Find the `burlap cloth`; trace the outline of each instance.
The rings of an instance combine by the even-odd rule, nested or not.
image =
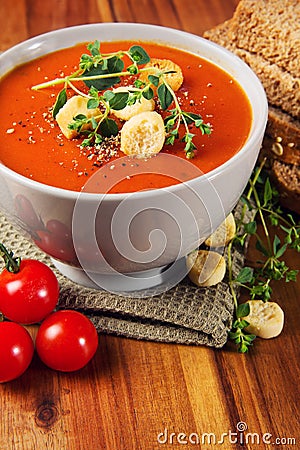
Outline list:
[[[108,292],[79,286],[61,275],[52,265],[51,260],[24,237],[0,213],[0,241],[17,255],[23,258],[34,258],[45,262],[54,269],[59,281],[60,289],[59,308],[68,309],[76,309],[86,314],[93,322],[100,333],[109,333],[132,338],[172,343],[204,345],[220,348],[225,344],[232,324],[234,309],[233,299],[226,278],[214,287],[206,288],[194,286],[187,277],[175,287],[160,295],[143,298],[122,297]],[[244,264],[244,255],[241,249],[233,248],[233,273],[237,274]],[[240,214],[241,204],[234,210],[237,218]]]

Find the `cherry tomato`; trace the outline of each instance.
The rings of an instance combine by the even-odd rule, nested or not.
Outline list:
[[[59,291],[59,286],[58,281],[53,271],[45,264],[37,260],[25,259],[20,262],[19,270],[15,273],[11,272],[5,268],[0,275],[0,310],[5,317],[13,321],[24,324],[28,324],[35,323],[40,321],[53,311],[58,301]]]
[[[32,359],[34,351],[34,345],[32,339],[26,329],[14,322],[0,322],[0,383],[10,381],[18,377],[26,371]]]
[[[74,371],[82,368],[89,362],[96,352],[98,345],[98,337],[96,329],[91,321],[85,315],[73,310],[62,310],[53,313],[44,320],[39,328],[36,339],[36,350],[41,360],[49,367],[55,370],[66,372]]]

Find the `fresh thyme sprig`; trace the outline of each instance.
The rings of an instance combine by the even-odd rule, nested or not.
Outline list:
[[[67,89],[70,88],[78,94],[88,98],[87,108],[92,109],[100,107],[105,111],[94,118],[89,118],[82,114],[75,116],[73,122],[69,123],[69,128],[86,135],[81,146],[86,146],[100,143],[103,138],[118,134],[118,124],[108,116],[114,110],[124,109],[127,105],[132,105],[143,97],[149,100],[154,97],[152,86],[157,87],[157,94],[161,109],[169,113],[165,118],[166,144],[173,145],[176,139],[180,139],[179,130],[181,123],[184,127],[184,133],[181,139],[185,144],[185,152],[188,159],[193,158],[196,147],[193,141],[195,134],[191,132],[189,126],[193,125],[200,130],[202,134],[211,134],[211,125],[205,123],[199,114],[183,111],[175,93],[168,83],[165,76],[173,71],[162,71],[155,67],[150,67],[156,71],[148,76],[148,82],[143,82],[137,78],[134,82],[134,87],[125,88],[124,92],[114,92],[108,89],[119,83],[122,77],[139,74],[145,71],[149,71],[149,67],[145,68],[140,67],[150,61],[150,57],[140,45],[134,45],[128,50],[102,54],[100,50],[100,42],[96,41],[87,45],[90,54],[81,55],[79,69],[70,75],[52,80],[33,86],[32,89],[38,90],[64,83],[64,87],[58,94],[53,110],[54,118],[67,101]],[[73,82],[82,81],[89,89],[88,95],[76,87]],[[131,63],[126,69],[123,60],[124,55],[128,57]],[[174,103],[174,108],[170,110],[167,109]]]
[[[279,195],[276,189],[272,186],[267,174],[264,170],[265,158],[254,171],[247,190],[242,197],[243,207],[241,217],[237,224],[237,230],[235,238],[229,243],[227,251],[229,284],[234,301],[236,318],[229,334],[230,339],[234,340],[238,347],[239,352],[246,353],[256,336],[247,333],[245,329],[249,323],[244,319],[249,313],[249,304],[238,304],[236,288],[238,286],[248,290],[251,299],[259,299],[268,302],[272,296],[271,282],[283,279],[287,282],[296,281],[297,270],[290,269],[282,258],[288,248],[293,248],[300,253],[300,225],[291,213],[284,214],[279,204]],[[256,239],[256,247],[262,256],[262,260],[257,262],[257,268],[244,267],[235,278],[233,274],[232,267],[232,245],[245,245],[246,239],[251,236]],[[270,236],[268,225],[279,227],[284,234],[283,243],[276,233],[272,239]],[[253,213],[253,218],[251,222],[245,222],[245,216],[247,209]],[[257,219],[262,224],[263,238],[257,232]]]

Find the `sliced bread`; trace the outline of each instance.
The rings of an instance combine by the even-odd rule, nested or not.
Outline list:
[[[230,38],[230,32],[233,22],[233,18],[204,33],[204,37],[225,47],[232,51],[247,63],[258,76],[265,89],[269,103],[274,106],[280,108],[291,115],[295,118],[299,118],[300,114],[300,78],[292,75],[288,72],[277,65],[266,60],[260,55],[241,48],[237,47],[236,42]]]
[[[291,146],[291,143],[287,143],[279,136],[275,138],[265,134],[263,141],[263,143],[260,154],[260,158],[265,156],[271,159],[276,159],[282,162],[296,165],[300,165],[300,151],[295,146]]]
[[[299,26],[300,22],[300,0],[241,0],[234,14],[233,18],[204,33],[204,37],[225,47],[239,56],[250,66],[260,79],[265,89],[269,104],[268,122],[260,156],[268,155],[268,165],[271,177],[279,191],[282,205],[300,214],[300,91],[299,68],[300,46]]]
[[[299,77],[300,32],[300,4],[299,0],[242,0],[238,5],[229,32],[229,38],[238,47],[261,56],[266,60],[291,74],[295,77]]]
[[[300,166],[293,164],[289,164],[279,161],[275,159],[272,162],[270,174],[271,178],[276,186],[280,194],[280,202],[283,206],[300,214]]]
[[[268,121],[264,141],[267,144],[263,147],[268,148],[268,152],[271,157],[290,164],[300,165],[300,122],[278,108],[276,108],[269,106]]]

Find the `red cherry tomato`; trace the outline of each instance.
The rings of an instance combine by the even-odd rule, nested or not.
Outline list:
[[[53,311],[58,301],[59,291],[59,286],[58,281],[54,273],[48,266],[41,262],[36,260],[27,259],[21,261],[19,271],[15,273],[9,271],[5,268],[0,275],[0,310],[5,317],[13,321],[24,324],[28,324],[35,323],[40,321]]]
[[[98,345],[98,337],[96,329],[90,320],[82,314],[73,310],[62,310],[53,313],[44,320],[39,328],[36,339],[36,350],[41,360],[49,367],[55,370],[66,372],[74,371],[82,368],[89,362],[96,352]]]
[[[9,322],[0,322],[0,383],[10,381],[22,375],[28,367],[32,359],[34,351],[34,345],[32,339],[26,329],[17,323]]]

